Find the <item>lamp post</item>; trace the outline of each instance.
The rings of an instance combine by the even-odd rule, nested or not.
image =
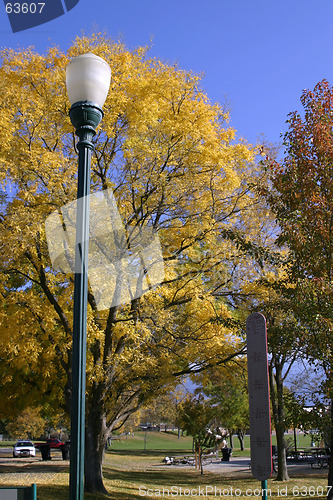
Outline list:
[[[103,116],[102,107],[105,101],[110,85],[111,70],[108,64],[101,58],[91,53],[87,53],[71,59],[66,69],[66,82],[68,95],[71,105],[69,115],[79,140],[77,145],[79,153],[78,166],[78,182],[77,199],[81,201],[77,203],[76,230],[74,300],[73,332],[72,367],[71,419],[70,476],[70,500],[84,500],[84,452],[85,430],[85,389],[86,367],[86,334],[87,312],[88,280],[89,215],[90,176],[92,141],[95,131]]]

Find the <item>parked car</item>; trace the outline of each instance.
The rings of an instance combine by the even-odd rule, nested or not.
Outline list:
[[[50,447],[51,448],[60,448],[63,444],[64,446],[64,442],[63,442],[58,439],[55,439],[51,438],[46,440],[46,445],[47,443]]]
[[[41,443],[42,442],[35,443],[35,447],[39,449],[41,445],[49,445],[51,449],[52,448],[61,448],[61,446],[65,444],[65,443],[55,438],[48,438],[50,439],[46,439],[46,441]]]
[[[17,441],[13,448],[13,457],[26,457],[35,456],[36,454],[36,449],[34,445],[31,441],[25,440],[20,440],[22,441]]]

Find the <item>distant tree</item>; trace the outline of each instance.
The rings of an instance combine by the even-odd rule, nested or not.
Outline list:
[[[162,392],[156,396],[143,407],[140,413],[141,421],[150,423],[158,426],[161,424],[165,424],[165,430],[167,430],[167,426],[170,425],[174,427],[178,427],[178,408],[181,401],[185,399],[186,395],[185,391],[180,387],[175,388],[175,389],[165,393]]]
[[[215,411],[209,402],[205,401],[202,396],[193,397],[193,396],[180,403],[178,410],[178,419],[182,427],[187,433],[193,437],[196,457],[196,463],[203,474],[202,454],[204,450],[215,447],[220,440],[222,436],[216,437],[216,429],[212,428],[215,418]]]
[[[33,439],[37,438],[43,434],[46,426],[46,422],[41,416],[41,407],[36,408],[28,408],[21,413],[14,421],[7,424],[6,429],[8,434],[12,437],[16,439]]]
[[[245,433],[249,428],[249,409],[247,383],[241,369],[236,372],[230,373],[220,372],[218,376],[216,370],[211,382],[203,388],[203,392],[207,397],[215,412],[215,416],[219,423],[219,426],[228,430],[229,437],[236,433],[240,443],[241,450],[244,450],[244,439]],[[233,447],[233,442],[231,441],[231,447]]]
[[[270,393],[271,403],[277,442],[278,460],[278,469],[277,480],[282,481],[289,481],[286,458],[286,450],[285,431],[288,429],[286,420],[285,397],[285,382],[296,360],[301,358],[302,352],[302,346],[300,340],[300,333],[301,329],[294,315],[289,303],[279,294],[274,294],[267,303],[264,310],[266,315],[267,323],[269,362],[269,371]]]
[[[117,434],[120,432],[128,433],[133,434],[135,430],[137,430],[139,427],[141,420],[142,409],[138,409],[137,411],[129,415],[127,419],[126,419],[121,427],[117,432]],[[111,441],[111,435],[108,440],[108,445]]]
[[[286,429],[294,429],[294,448],[297,452],[296,429],[301,429],[304,433],[315,428],[319,428],[317,421],[315,424],[312,415],[312,411],[310,411],[306,404],[306,395],[302,394],[296,394],[288,388],[284,388],[284,394],[283,394],[285,414],[285,425]]]

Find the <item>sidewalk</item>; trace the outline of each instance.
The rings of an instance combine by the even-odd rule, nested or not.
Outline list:
[[[204,470],[214,473],[222,474],[225,476],[252,477],[250,466],[251,459],[247,457],[237,457],[235,458],[231,457],[229,461],[221,461],[221,459],[213,459],[211,463],[204,464]]]
[[[251,460],[247,457],[241,457],[233,458],[232,456],[229,462],[223,462],[220,460],[213,460],[211,464],[204,465],[204,470],[214,473],[222,474],[226,476],[239,477],[252,477],[251,468]],[[290,477],[297,476],[308,476],[319,475],[324,477],[328,475],[328,468],[316,469],[312,468],[310,463],[306,462],[296,462],[288,461],[287,465],[288,469],[288,473]],[[272,477],[276,476],[276,472],[273,472]]]
[[[207,462],[203,464],[203,470],[209,472],[223,475],[224,477],[247,478],[252,477],[251,466],[251,461],[249,457],[231,457],[230,461],[223,461],[220,459],[213,458],[211,463]],[[311,464],[306,462],[294,462],[288,461],[288,473],[290,477],[297,476],[308,476],[319,475],[325,477],[328,473],[328,468],[316,469],[311,468]],[[192,468],[194,467],[190,465],[167,465],[166,467],[179,468],[179,467]],[[276,473],[273,472],[272,477],[276,477]]]

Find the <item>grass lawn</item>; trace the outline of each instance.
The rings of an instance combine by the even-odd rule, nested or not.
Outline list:
[[[110,496],[85,494],[85,500],[103,500],[107,499],[120,500],[132,500],[144,498],[182,498],[195,499],[200,498],[210,500],[226,497],[249,496],[261,498],[261,485],[259,481],[250,477],[229,477],[223,471],[216,473],[205,471],[203,476],[196,468],[168,467],[163,465],[162,460],[167,455],[181,455],[192,454],[192,439],[187,437],[179,439],[173,433],[148,433],[146,441],[146,451],[144,448],[145,433],[136,433],[133,438],[123,438],[113,442],[111,447],[105,455],[104,468],[104,482]],[[55,460],[46,464],[40,461],[28,467],[21,466],[17,474],[8,474],[8,467],[0,468],[0,485],[8,485],[17,486],[25,480],[23,484],[27,485],[34,481],[34,470],[49,466],[49,471],[39,475],[36,481],[37,485],[37,500],[55,500],[68,498],[68,463],[60,460]],[[285,484],[268,479],[268,497],[281,498],[323,499],[326,495],[327,474],[319,473],[315,475],[293,478]],[[236,447],[238,443],[235,438],[233,459],[241,454]],[[249,457],[249,448],[244,453]],[[55,473],[49,473],[52,467]]]
[[[167,451],[168,449],[190,451],[192,450],[192,437],[182,437],[178,440],[176,432],[146,432],[146,450],[157,450],[159,449]],[[144,450],[145,442],[145,433],[140,431],[134,433],[134,436],[122,436],[112,441],[111,450]],[[311,439],[310,435],[305,435],[300,432],[297,436],[297,447],[310,447],[311,443]],[[250,436],[246,435],[244,439],[245,452],[245,456],[249,456],[250,442]],[[234,436],[233,441],[234,449],[234,453],[238,453],[240,450],[240,444],[237,436]],[[285,437],[294,446],[294,438],[293,434],[290,434]],[[276,438],[274,434],[272,436],[272,444],[276,444]]]
[[[165,454],[158,452],[123,451],[106,453],[104,468],[105,485],[111,496],[85,494],[85,500],[103,500],[107,499],[120,500],[136,500],[142,498],[187,498],[193,500],[199,498],[210,500],[226,497],[249,496],[261,498],[260,482],[251,478],[236,478],[224,477],[220,474],[205,472],[202,476],[196,469],[169,468],[160,464]],[[307,500],[314,499],[323,499],[326,495],[326,489],[327,477],[319,476],[294,478],[287,483],[279,483],[273,480],[268,480],[268,498],[292,498],[299,497]],[[68,498],[68,472],[59,473],[49,484],[41,484],[37,486],[38,500],[54,500]]]
[[[165,451],[172,450],[176,450],[183,451],[188,453],[192,451],[192,437],[188,436],[178,438],[176,433],[172,432],[146,432],[139,431],[134,433],[134,436],[122,436],[118,439],[113,439],[110,448],[111,451],[126,450],[132,451],[135,450],[161,450]]]

